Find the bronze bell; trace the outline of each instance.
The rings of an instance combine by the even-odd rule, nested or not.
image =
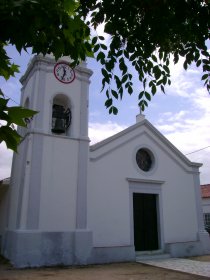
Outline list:
[[[65,110],[63,106],[54,104],[53,106],[52,121],[52,127],[51,131],[54,133],[59,134],[65,133],[67,128],[69,127],[71,118],[70,117],[70,111],[68,108],[65,112]]]
[[[52,127],[52,132],[55,133],[59,134],[64,133],[65,133],[65,124],[63,119],[56,118],[55,120],[55,124],[53,128]]]

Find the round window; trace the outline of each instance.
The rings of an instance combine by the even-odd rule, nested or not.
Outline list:
[[[136,161],[139,168],[144,171],[147,172],[150,170],[151,170],[152,165],[153,161],[152,163],[152,158],[151,153],[146,149],[142,148],[138,150],[136,154]]]

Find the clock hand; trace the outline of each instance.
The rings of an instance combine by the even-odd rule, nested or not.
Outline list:
[[[61,67],[63,68],[63,75],[61,79],[63,80],[66,74],[66,70],[65,67]]]

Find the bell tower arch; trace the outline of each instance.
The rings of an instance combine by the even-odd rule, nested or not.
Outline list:
[[[37,55],[30,61],[27,71],[21,79],[22,87],[21,104],[39,112],[30,122],[19,147],[18,154],[14,154],[11,183],[10,205],[8,223],[8,229],[5,234],[3,245],[3,253],[16,267],[54,265],[85,264],[90,256],[92,245],[92,232],[87,229],[87,178],[89,145],[88,130],[88,98],[90,78],[92,71],[86,68],[86,63],[82,63],[73,70],[69,66],[69,59],[63,58],[57,63],[52,56],[45,56]]]
[[[70,130],[69,128],[71,124],[71,105],[70,101],[68,97],[62,94],[58,94],[53,98],[52,105],[52,118],[51,129],[52,133],[57,134],[62,134],[70,136]]]

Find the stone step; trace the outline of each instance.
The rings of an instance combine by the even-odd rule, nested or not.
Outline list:
[[[136,259],[137,263],[138,261],[140,262],[145,260],[149,260],[166,259],[171,258],[170,254],[162,252],[163,251],[147,251],[145,252],[136,252]]]

